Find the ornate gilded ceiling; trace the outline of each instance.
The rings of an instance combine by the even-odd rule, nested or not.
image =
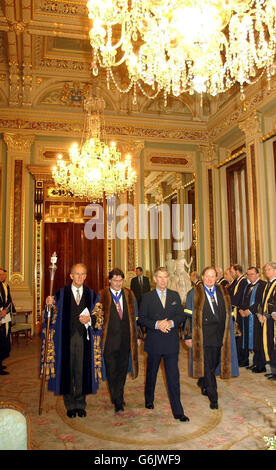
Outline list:
[[[42,135],[49,135],[55,131],[60,136],[69,137],[80,134],[82,127],[83,97],[92,81],[91,64],[91,49],[88,38],[89,24],[86,7],[86,0],[0,0],[0,132],[24,130]],[[101,72],[96,84],[97,92],[102,95],[106,103],[106,131],[109,136],[115,135],[122,140],[143,143],[147,141],[164,143],[171,142],[201,146],[208,148],[232,128],[238,128],[240,122],[255,111],[261,102],[270,100],[273,90],[267,90],[266,84],[259,83],[254,92],[249,92],[244,103],[240,102],[238,90],[235,86],[226,94],[212,98],[204,95],[201,101],[200,96],[183,95],[177,98],[169,97],[166,109],[162,94],[152,101],[138,93],[136,105],[131,94],[122,95],[114,88],[107,89],[104,71]],[[116,78],[124,82],[123,68]],[[177,154],[178,169],[183,166]],[[165,163],[160,161],[159,168],[159,172]],[[175,170],[171,164],[170,172]],[[154,182],[149,178],[150,185]]]
[[[68,106],[72,107],[81,106],[81,98],[87,86],[92,81],[91,66],[91,49],[88,39],[89,23],[86,7],[86,0],[73,1],[51,0],[1,0],[0,7],[0,105],[5,105],[29,107],[38,106]],[[189,121],[193,120],[206,122],[209,116],[217,110],[219,100],[210,101],[208,97],[204,97],[201,107],[198,99],[190,96],[182,96],[177,99],[169,98],[166,109],[162,95],[152,102],[140,94],[138,98],[138,103],[134,106],[131,94],[120,96],[116,89],[107,90],[104,73],[101,73],[98,84],[98,88],[102,89],[107,105],[107,111],[112,112],[154,114],[166,119],[173,116],[181,120]],[[120,80],[124,82],[122,69]]]

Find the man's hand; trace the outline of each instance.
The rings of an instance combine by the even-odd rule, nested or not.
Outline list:
[[[55,300],[53,296],[48,296],[46,299],[46,305],[49,306],[53,306],[55,304]]]
[[[0,318],[4,318],[5,317],[7,313],[7,309],[4,309],[0,311]]]
[[[260,323],[263,324],[266,320],[267,319],[263,316],[265,315],[259,314],[258,313],[258,318]]]
[[[272,315],[273,320],[276,321],[276,312],[273,312]]]
[[[79,319],[80,323],[82,323],[84,325],[88,323],[91,319],[91,317],[87,315],[79,315]]]
[[[167,319],[165,319],[157,322],[157,328],[164,333],[168,333],[171,330],[172,326],[171,321]]]

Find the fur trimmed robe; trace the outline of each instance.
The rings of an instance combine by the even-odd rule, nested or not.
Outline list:
[[[132,379],[136,378],[138,375],[138,356],[137,341],[136,318],[136,313],[137,308],[136,303],[133,292],[127,288],[123,288],[122,293],[127,305],[129,321],[130,331],[130,353],[132,364]],[[103,315],[104,315],[102,335],[102,350],[104,354],[105,343],[107,336],[108,329],[110,316],[110,311],[112,299],[111,294],[109,288],[104,288],[100,293],[100,301],[102,305]]]
[[[204,356],[203,339],[202,318],[203,308],[205,301],[205,296],[203,284],[198,284],[189,292],[187,296],[185,312],[187,316],[187,318],[191,320],[192,340],[191,362],[191,376],[198,378],[204,376]],[[230,299],[224,287],[219,284],[215,287],[221,291],[223,298],[226,312],[225,327],[223,339],[223,344],[221,350],[220,373],[220,377],[224,379],[239,375],[238,368],[236,347],[234,335],[233,321],[231,311],[231,306]]]

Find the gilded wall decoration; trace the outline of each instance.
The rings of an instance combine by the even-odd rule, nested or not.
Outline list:
[[[167,107],[164,106],[164,99],[162,95],[161,97],[151,102],[146,106],[146,110],[151,113],[156,113],[164,115],[164,117],[169,114],[181,114],[182,119],[193,119],[193,113],[189,106],[180,99],[177,99],[169,96],[167,99]]]
[[[183,157],[170,157],[160,156],[154,156],[150,157],[150,162],[154,164],[154,163],[158,164],[167,165],[181,165],[186,166],[189,162],[190,161]]]
[[[129,138],[157,139],[163,141],[167,140],[189,142],[200,142],[204,143],[207,141],[208,135],[207,131],[200,131],[185,129],[158,129],[133,125],[133,126],[121,124],[119,127],[108,122],[105,127],[106,132],[108,136],[125,136]],[[63,120],[63,121],[48,120],[14,119],[0,119],[0,129],[23,129],[37,131],[52,133],[56,134],[58,131],[64,133],[71,135],[69,136],[81,135],[82,129],[82,123],[79,121],[74,121],[72,122]]]
[[[83,4],[79,2],[78,3],[66,2],[58,0],[41,0],[36,7],[36,11],[47,12],[48,14],[59,15],[57,16],[64,15],[78,17],[87,17],[86,3]]]
[[[65,82],[62,88],[58,88],[46,93],[38,102],[39,105],[51,105],[81,107],[83,106],[83,102],[89,90],[89,84],[81,84],[78,80],[73,82]]]
[[[263,103],[275,94],[275,81],[275,77],[270,81],[274,81],[274,85],[272,82],[271,84],[271,88],[266,87],[262,88],[255,93],[248,97],[246,106],[246,110],[241,101],[237,101],[237,105],[231,109],[226,111],[218,122],[212,122],[210,127],[209,134],[211,140],[213,141],[221,136],[237,125],[247,117],[253,114],[261,103]]]
[[[23,220],[23,199],[24,201],[23,192],[23,160],[15,160],[14,165],[14,174],[13,197],[13,203],[11,223],[12,224],[11,231],[12,236],[11,257],[11,277],[13,284],[17,284],[23,280],[23,266],[24,256],[23,249],[24,251]]]

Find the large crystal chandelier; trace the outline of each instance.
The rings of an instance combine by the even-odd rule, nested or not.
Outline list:
[[[136,174],[131,165],[131,158],[128,154],[123,162],[121,158],[121,154],[113,141],[109,146],[106,142],[103,115],[105,104],[104,100],[90,94],[84,101],[85,118],[83,135],[80,148],[76,143],[72,145],[69,151],[69,157],[70,161],[64,161],[62,155],[58,156],[57,164],[52,171],[52,175],[56,185],[63,193],[86,199],[92,202],[99,202],[106,198],[107,199],[127,191],[132,192],[137,179]]]
[[[244,85],[253,82],[266,70],[268,81],[276,68],[274,64],[276,37],[276,0],[89,0],[87,6],[92,24],[89,34],[93,53],[92,68],[93,74],[97,75],[99,66],[106,69],[108,85],[111,79],[120,92],[128,92],[133,86],[135,97],[137,84],[143,93],[152,99],[163,89],[165,96],[170,93],[177,96],[184,92],[205,92],[215,95],[225,91],[238,81],[243,97]],[[113,72],[114,68],[124,63],[127,69],[129,84],[125,89],[121,89]]]

